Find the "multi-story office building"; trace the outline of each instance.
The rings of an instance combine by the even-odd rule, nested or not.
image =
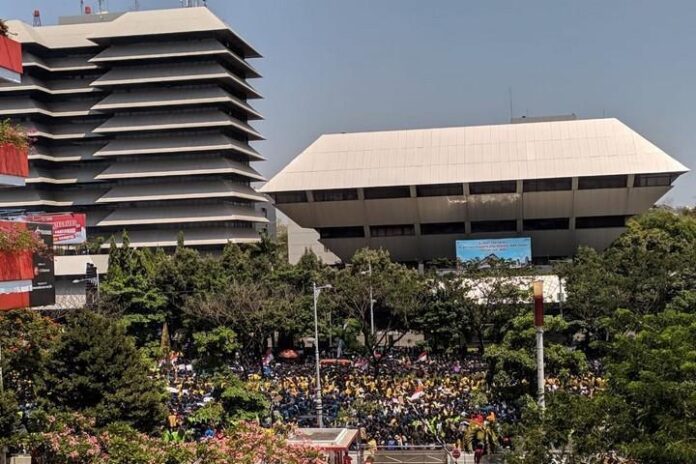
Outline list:
[[[19,83],[0,83],[0,118],[10,118],[24,126],[36,141],[29,155],[31,167],[25,187],[0,190],[0,207],[31,211],[73,211],[87,213],[88,235],[108,237],[127,229],[133,246],[173,246],[180,230],[184,232],[187,245],[217,247],[231,242],[249,242],[258,240],[257,225],[268,222],[256,204],[267,200],[249,185],[264,178],[250,164],[263,158],[248,143],[262,138],[249,122],[262,117],[247,101],[261,96],[247,81],[260,76],[248,60],[260,56],[258,52],[205,7],[85,15],[60,19],[59,25],[34,27],[18,21],[7,22],[14,38],[22,43],[24,74]]]
[[[672,184],[687,168],[617,119],[524,121],[514,124],[323,135],[299,155],[261,189],[274,198],[276,207],[302,227],[316,229],[323,244],[345,261],[360,247],[385,248],[399,261],[424,263],[437,258],[454,258],[456,240],[472,238],[532,237],[532,255],[537,262],[573,255],[580,244],[604,249],[624,230],[627,218],[647,210],[669,191]]]

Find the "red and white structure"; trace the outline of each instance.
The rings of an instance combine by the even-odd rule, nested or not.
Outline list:
[[[29,297],[34,277],[33,252],[29,250],[23,251],[0,251],[0,310],[16,308],[29,306]],[[13,145],[0,143],[0,187],[16,187],[25,185],[25,179],[28,175],[28,150],[16,147]],[[5,36],[0,36],[0,82],[7,82],[16,83],[20,82],[23,69],[21,44]],[[9,221],[0,221],[0,233],[9,233],[17,229],[26,229],[26,224]]]
[[[2,310],[25,307],[29,307],[29,296],[32,289],[32,283],[34,275],[33,253],[31,250],[19,251],[4,251],[0,250],[0,310]],[[28,224],[24,223],[9,221],[0,221],[0,233],[10,233],[17,230],[26,230]]]
[[[22,57],[21,44],[18,42],[6,36],[0,36],[0,81],[7,81],[16,83],[20,82],[23,69],[22,62]]]
[[[539,405],[543,408],[545,407],[545,385],[544,362],[544,307],[543,280],[538,280],[533,283],[534,315],[534,321],[536,332],[536,352],[537,374],[537,393]]]
[[[21,149],[8,144],[0,144],[0,187],[5,186],[16,187],[25,185],[25,179],[28,175],[28,154],[26,149]],[[16,83],[20,82],[23,69],[22,60],[22,49],[20,43],[8,37],[0,36],[0,82],[7,82]]]

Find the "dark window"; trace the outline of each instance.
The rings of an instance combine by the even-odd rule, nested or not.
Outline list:
[[[461,234],[465,233],[465,222],[451,222],[449,223],[437,223],[421,224],[421,234],[424,235],[449,234]]]
[[[563,230],[569,228],[569,218],[545,218],[541,219],[527,219],[523,221],[523,226],[524,230],[534,231],[537,230]]]
[[[605,228],[609,228],[624,227],[626,222],[627,216],[596,216],[592,217],[576,217],[576,229]]]
[[[273,194],[276,204],[295,203],[300,203],[307,202],[307,196],[305,191],[294,191],[292,192],[281,192]]]
[[[513,180],[513,181],[480,182],[469,183],[469,193],[474,195],[483,194],[493,194],[512,193],[516,193],[517,187],[517,182]]]
[[[350,226],[346,227],[332,227],[320,228],[318,229],[320,236],[320,238],[324,239],[341,238],[359,238],[364,237],[364,228],[361,226]]]
[[[364,193],[365,199],[377,199],[400,198],[410,197],[410,188],[407,186],[398,186],[394,187],[381,187],[365,188]]]
[[[585,189],[626,188],[627,184],[627,175],[614,175],[612,176],[603,176],[581,177],[578,180],[578,189],[582,190]]]
[[[564,190],[571,190],[572,184],[572,178],[552,178],[550,179],[529,179],[523,181],[523,192],[561,191]]]
[[[463,184],[440,184],[438,185],[421,185],[416,187],[418,197],[447,196],[463,195]]]
[[[471,223],[471,229],[472,233],[491,232],[505,232],[516,231],[517,224],[517,220],[498,220],[494,221],[476,221]]]
[[[410,224],[405,224],[403,225],[394,225],[372,226],[370,228],[370,232],[372,237],[380,237],[403,236],[411,236],[415,234],[415,230],[414,225]]]
[[[672,174],[640,174],[635,176],[634,183],[634,187],[649,187],[666,186],[670,186],[674,180],[678,177],[678,175]]]
[[[338,201],[357,200],[357,189],[333,189],[329,190],[317,190],[313,191],[313,198],[315,202]]]

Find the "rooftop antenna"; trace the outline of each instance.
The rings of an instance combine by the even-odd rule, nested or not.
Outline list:
[[[80,13],[81,15],[84,14],[84,0],[80,0]]]
[[[104,9],[104,0],[98,0],[98,11],[100,14],[105,12]]]
[[[140,9],[140,5],[139,0],[134,0],[134,10],[139,11]]]
[[[43,25],[41,23],[40,11],[39,9],[35,9],[33,13],[33,26],[36,27]]]
[[[512,88],[510,87],[508,88],[509,94],[509,105],[510,121],[512,121],[513,117],[513,107]]]

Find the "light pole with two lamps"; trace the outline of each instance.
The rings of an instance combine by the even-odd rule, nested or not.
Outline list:
[[[317,424],[318,428],[323,428],[323,411],[321,387],[320,358],[319,346],[318,317],[317,304],[319,295],[323,289],[329,289],[333,288],[330,284],[318,286],[313,281],[312,285],[313,291],[313,306],[314,314],[315,336],[315,353],[316,375],[316,406]]]
[[[374,338],[375,333],[374,314],[374,306],[375,300],[373,296],[372,275],[373,275],[371,263],[368,263],[368,270],[360,272],[363,275],[369,275],[369,292],[370,310],[370,314],[371,334]]]

